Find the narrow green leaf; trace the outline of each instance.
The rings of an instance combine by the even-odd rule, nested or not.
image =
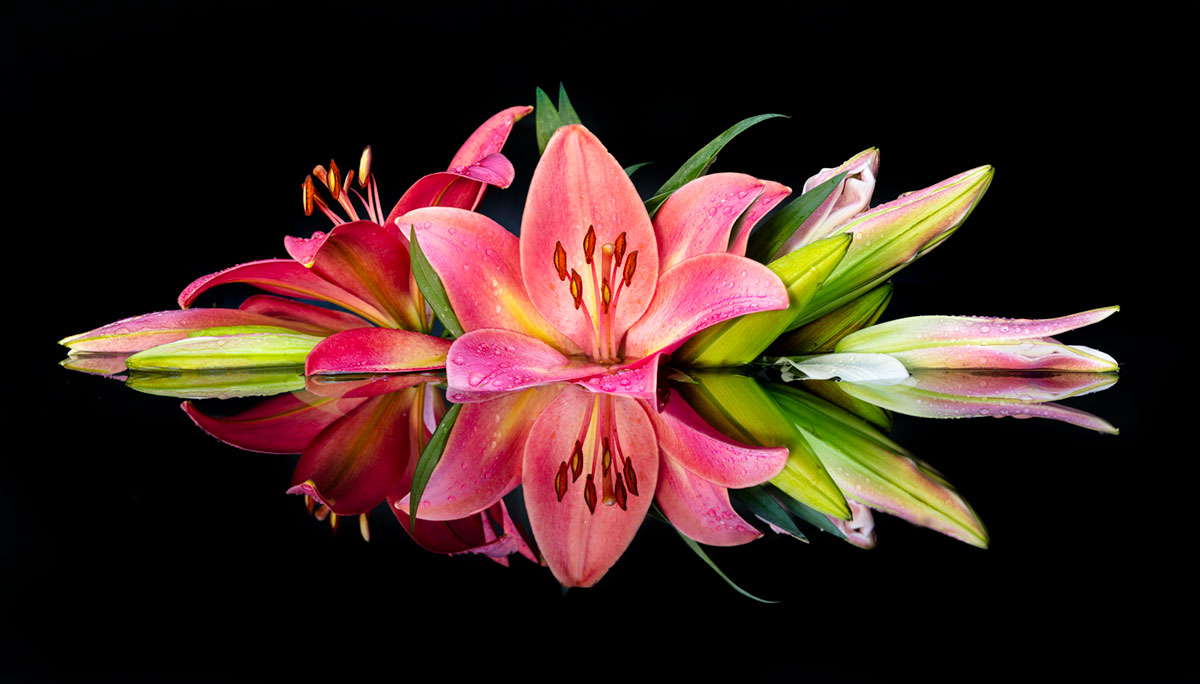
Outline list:
[[[672,526],[689,548],[695,553],[734,590],[746,597],[762,603],[773,604],[778,603],[778,601],[767,600],[758,597],[741,588],[719,568],[716,564],[704,551],[699,544]],[[666,519],[664,515],[658,509],[657,504],[652,504],[652,508],[657,515],[662,519]]]
[[[539,86],[535,93],[535,128],[539,154],[543,154],[548,143],[553,134],[563,123],[557,110],[545,92]]]
[[[464,334],[462,326],[454,312],[443,284],[439,277],[426,257],[420,247],[415,230],[410,227],[410,241],[411,261],[414,278],[421,293],[447,331],[456,338]]]
[[[624,171],[627,175],[631,177],[639,169],[652,163],[653,162],[642,162],[625,167]]]
[[[420,499],[431,475],[442,456],[451,431],[462,408],[462,404],[453,404],[438,424],[428,443],[422,451],[414,470],[413,479],[409,500],[409,513],[410,531],[414,528]]]
[[[743,489],[730,489],[729,493],[732,500],[744,506],[759,519],[780,529],[798,540],[808,542],[807,538],[798,527],[786,508],[766,491],[765,486],[760,486]]]
[[[742,120],[724,132],[688,159],[658,190],[645,204],[648,212],[652,217],[671,194],[687,183],[703,175],[721,150],[735,137],[755,124],[768,119],[781,117],[787,118],[780,114],[762,114]]]
[[[751,235],[747,248],[747,256],[762,263],[767,263],[772,260],[775,254],[795,232],[829,196],[848,172],[842,172],[789,202],[777,211]]]
[[[571,103],[567,95],[564,85],[560,83],[558,98],[558,114],[562,125],[580,124],[582,123]]]
[[[767,490],[772,498],[785,508],[792,515],[822,531],[842,539],[846,538],[845,534],[823,514],[791,497],[782,491],[770,485],[764,485],[763,488]]]

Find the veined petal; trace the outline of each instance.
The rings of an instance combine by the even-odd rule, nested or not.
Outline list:
[[[748,241],[751,233],[761,219],[768,213],[775,208],[780,201],[791,193],[791,189],[785,185],[772,181],[764,180],[764,190],[749,208],[744,212],[735,225],[728,249],[729,253],[741,256],[746,256]]]
[[[637,251],[636,268],[628,284],[621,288],[612,327],[612,338],[618,346],[627,329],[642,317],[650,305],[658,279],[659,259],[655,235],[647,212],[630,179],[619,164],[592,133],[578,123],[557,129],[534,173],[524,211],[520,244],[520,259],[523,283],[533,304],[552,326],[573,340],[582,349],[592,349],[596,339],[597,317],[601,315],[603,244],[616,244],[620,235],[625,234],[625,266]],[[567,283],[560,279],[555,257],[559,244],[565,252],[566,268],[576,270],[582,279],[582,299],[590,316],[577,309]],[[590,229],[594,230],[593,264],[586,264],[585,240]],[[618,280],[624,271],[616,269]]]
[[[714,546],[734,546],[748,543],[762,536],[755,527],[740,517],[731,505],[727,489],[711,482],[689,471],[669,457],[663,457],[661,461],[658,484],[655,499],[665,515],[678,530],[695,541]]]
[[[869,207],[876,181],[875,177],[878,171],[879,153],[878,148],[872,148],[856,155],[838,167],[823,169],[804,183],[803,192],[807,193],[815,187],[841,173],[846,171],[846,176],[825,200],[797,229],[775,256],[779,257],[814,241],[831,235],[842,225]]]
[[[491,507],[520,483],[525,443],[535,420],[562,390],[561,385],[501,394],[496,400],[463,406],[446,445],[442,458],[433,472],[423,493],[418,511],[421,519],[448,520],[465,517]],[[402,510],[408,511],[408,496],[396,504]]]
[[[789,450],[785,447],[755,447],[739,443],[718,432],[700,417],[675,390],[671,390],[666,404],[659,413],[649,412],[655,426],[660,450],[679,466],[720,487],[745,488],[760,484],[779,474],[787,463]]]
[[[580,354],[581,350],[546,321],[531,304],[521,277],[519,239],[497,223],[480,214],[459,209],[441,208],[417,209],[399,218],[397,224],[406,235],[411,225],[416,230],[422,250],[442,281],[455,314],[466,331],[484,328],[497,328],[523,333],[537,338],[568,354]]]
[[[259,313],[230,309],[172,310],[153,313],[126,318],[92,330],[62,339],[58,342],[76,352],[136,352],[187,338],[194,333],[213,328],[228,328],[244,326],[258,326],[294,329],[297,333],[320,334],[322,329],[309,324],[271,317]]]
[[[508,139],[514,124],[533,111],[532,106],[517,106],[505,109],[489,118],[464,142],[450,163],[448,170],[453,171],[456,167],[469,166],[477,163],[489,156],[500,152]]]
[[[704,176],[688,183],[671,195],[656,214],[653,222],[659,253],[660,272],[687,258],[703,254],[727,251],[732,228],[736,222],[764,191],[765,183],[751,176],[737,173],[719,173]]]
[[[244,450],[266,453],[299,453],[326,427],[362,403],[361,399],[335,400],[301,391],[271,397],[247,410],[232,416],[209,416],[191,401],[182,402],[181,407],[199,428],[220,441]]]
[[[569,358],[541,340],[511,331],[494,329],[483,329],[469,332],[454,341],[448,352],[447,381],[452,400],[460,402],[457,391],[463,391],[477,395],[472,400],[478,401],[490,393],[503,393],[556,382],[569,381],[606,372],[605,367]]]
[[[405,476],[410,461],[409,414],[417,390],[413,388],[369,399],[318,434],[304,451],[294,473],[293,486],[287,492],[308,494],[326,505],[337,515],[357,515],[368,511],[383,500]]]
[[[1119,311],[1119,306],[1110,306],[1052,319],[1019,319],[964,316],[923,316],[909,317],[871,326],[848,335],[837,344],[837,351],[879,353],[901,352],[925,347],[955,345],[981,345],[1002,344],[1024,341],[1040,341],[1055,335],[1096,323]]]
[[[325,280],[334,283],[387,315],[388,327],[418,328],[420,324],[415,303],[410,292],[411,270],[407,243],[395,229],[386,229],[370,221],[356,221],[335,226],[328,234],[317,233],[310,239],[287,237],[285,243],[289,254],[305,267]]]
[[[547,563],[557,579],[565,586],[590,586],[596,583],[623,553],[639,528],[651,503],[650,492],[656,491],[659,465],[659,456],[653,429],[641,404],[634,399],[594,395],[573,387],[565,388],[535,422],[526,444],[522,475],[522,484],[533,533]],[[627,496],[627,509],[597,502],[593,514],[587,504],[583,477],[569,486],[560,501],[554,484],[561,465],[570,458],[587,412],[601,401],[610,401],[622,451],[636,470],[640,494]],[[583,448],[585,454],[593,452],[596,429],[587,434]]]
[[[325,280],[291,259],[271,259],[242,264],[199,278],[185,288],[177,299],[181,308],[188,308],[200,294],[217,285],[240,282],[254,285],[272,293],[325,301],[341,306],[379,325],[386,325],[388,318],[380,310],[339,286]]]
[[[288,321],[306,326],[316,332],[327,335],[339,331],[367,327],[371,324],[355,315],[273,295],[252,295],[239,306],[239,310],[270,316],[281,321]],[[287,325],[281,322],[276,325]]]
[[[512,181],[511,176],[505,179],[497,175],[506,172],[504,165],[511,169],[511,163],[501,155],[495,155],[498,159],[491,160],[492,168],[469,167],[464,170],[483,177],[479,180],[465,173],[439,172],[424,176],[411,186],[392,209],[385,221],[384,225],[393,225],[396,218],[419,208],[432,207],[449,207],[472,211],[482,199],[486,186],[483,179]]]
[[[655,352],[669,352],[699,331],[731,318],[755,312],[786,309],[789,304],[788,293],[777,275],[767,267],[745,258],[729,254],[706,254],[683,260],[661,275],[650,310],[629,330],[625,348],[625,358],[640,358]]]
[[[361,328],[337,333],[327,338],[312,349],[305,362],[305,372],[309,375],[324,373],[389,373],[428,370],[444,367],[447,353],[451,345],[450,341],[416,332],[381,328]]]

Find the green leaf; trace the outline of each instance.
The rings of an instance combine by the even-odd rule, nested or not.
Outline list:
[[[798,540],[808,542],[807,538],[799,528],[785,507],[767,492],[764,486],[758,486],[745,489],[730,489],[729,493],[732,500],[744,506],[758,518],[780,529]]]
[[[773,604],[778,603],[778,601],[767,600],[758,597],[743,589],[729,578],[704,551],[698,543],[685,535],[676,528],[672,526],[689,548],[694,552],[728,584],[732,588],[739,593],[751,599],[762,603]],[[656,504],[652,504],[652,508],[655,514],[661,519],[666,520],[665,516],[661,513]]]
[[[414,528],[420,499],[431,475],[442,456],[451,431],[462,408],[462,404],[453,404],[438,424],[429,441],[425,446],[414,469],[413,480],[409,500],[409,512],[410,532]]]
[[[772,260],[775,254],[795,232],[830,195],[848,172],[842,172],[789,202],[776,212],[751,235],[747,248],[747,256],[761,263],[766,263]]]
[[[789,496],[782,491],[770,485],[764,485],[763,488],[768,491],[770,496],[781,505],[792,515],[820,530],[842,539],[846,538],[845,534],[823,514]]]
[[[582,123],[571,103],[566,93],[564,85],[560,83],[558,98],[558,113],[561,125],[581,124]]]
[[[535,93],[535,126],[539,155],[543,153],[552,135],[563,123],[558,112],[545,92],[539,86]]]
[[[447,293],[441,280],[424,254],[420,247],[415,230],[410,227],[410,244],[412,271],[419,290],[447,331],[456,338],[465,333],[449,301]]]
[[[703,175],[721,150],[735,137],[755,124],[768,119],[781,117],[787,118],[780,114],[762,114],[742,120],[724,132],[688,159],[659,189],[644,205],[652,218],[662,204],[671,194],[687,183]]]
[[[653,162],[642,162],[625,167],[624,171],[627,175],[631,177],[639,169],[652,163]]]

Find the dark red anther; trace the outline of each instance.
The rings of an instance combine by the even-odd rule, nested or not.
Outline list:
[[[586,263],[591,264],[592,263],[596,244],[596,234],[593,226],[590,225],[583,241],[583,246],[586,262]]]
[[[312,176],[308,175],[302,185],[303,195],[303,208],[306,216],[311,216],[314,208],[314,201],[315,189],[313,183]]]
[[[629,254],[628,259],[626,260],[623,272],[623,278],[625,286],[629,286],[636,269],[638,251],[636,250]]]
[[[615,478],[615,489],[614,494],[617,505],[623,510],[627,510],[627,492],[622,477],[618,474]]]
[[[580,476],[582,471],[583,459],[582,442],[577,440],[575,443],[575,447],[571,457],[572,482],[576,481]]]
[[[342,182],[341,175],[335,161],[331,160],[330,164],[328,181],[329,189],[335,201],[339,199],[339,196],[342,189]]]
[[[594,514],[597,500],[596,495],[596,490],[592,474],[590,472],[587,477],[584,489],[584,498],[590,513]]]
[[[610,448],[609,440],[606,436],[602,441],[603,448],[602,451],[602,464],[603,474],[606,475],[609,473],[612,463],[612,456]]]
[[[555,489],[558,501],[561,502],[567,490],[567,465],[565,461],[561,463],[554,480]]]
[[[557,241],[553,257],[553,261],[560,281],[565,281],[568,276],[567,266],[566,265],[567,255],[560,241]]]
[[[632,464],[631,458],[626,457],[623,470],[624,478],[628,487],[629,493],[635,496],[639,496],[637,481],[637,476]]]
[[[570,291],[574,301],[574,306],[577,311],[581,307],[583,293],[582,284],[582,277],[572,268],[571,273]]]
[[[626,252],[627,242],[626,234],[623,230],[616,239],[614,244],[615,248],[614,255],[614,264],[619,267]]]

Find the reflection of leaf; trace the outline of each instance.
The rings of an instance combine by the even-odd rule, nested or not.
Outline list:
[[[752,487],[744,489],[730,489],[729,493],[732,500],[750,510],[756,517],[772,526],[773,531],[780,533],[785,533],[801,541],[807,541],[807,537],[799,529],[785,507],[765,491],[764,487]]]
[[[415,522],[421,497],[431,475],[441,458],[453,426],[463,405],[459,404],[454,404],[443,417],[423,450],[415,467],[409,500],[410,531]]]
[[[672,526],[688,547],[697,555],[732,588],[740,594],[758,602],[771,604],[779,602],[760,598],[743,589],[724,573],[719,567],[705,552],[699,544]],[[656,504],[652,504],[652,509],[656,517],[666,522],[666,518]]]

